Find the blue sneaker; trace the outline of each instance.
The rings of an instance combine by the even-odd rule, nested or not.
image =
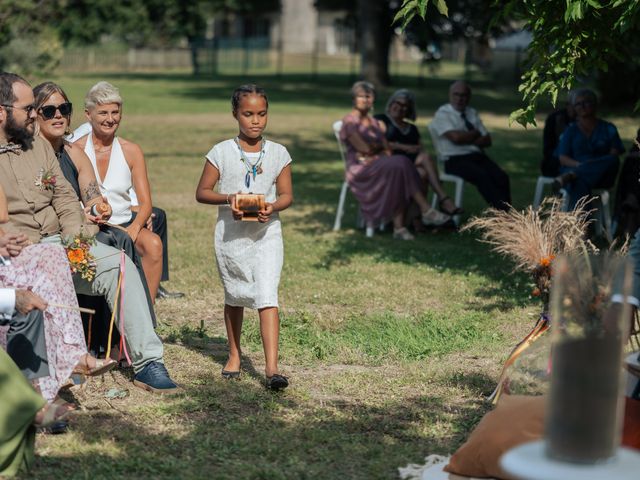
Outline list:
[[[152,361],[146,365],[143,369],[134,376],[134,385],[153,393],[163,394],[176,392],[179,388],[171,379],[164,365],[160,362]]]

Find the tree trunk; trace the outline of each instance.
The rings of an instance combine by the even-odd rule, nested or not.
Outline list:
[[[200,64],[198,58],[198,46],[195,41],[191,39],[189,41],[190,55],[192,67],[192,73],[195,77],[200,74]]]
[[[391,41],[393,34],[391,11],[387,0],[358,0],[359,41],[361,57],[361,74],[362,78],[373,83],[378,86],[385,86],[390,84],[389,65],[389,54]]]

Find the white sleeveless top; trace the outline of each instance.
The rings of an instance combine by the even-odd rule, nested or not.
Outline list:
[[[113,212],[109,222],[118,225],[129,222],[132,216],[131,210],[132,202],[131,203],[130,189],[132,189],[132,177],[130,168],[126,160],[117,136],[113,140],[111,153],[107,170],[104,179],[101,179],[98,171],[95,151],[92,139],[92,134],[88,134],[87,140],[84,151],[89,158],[92,164],[99,187],[103,196],[105,196],[111,206]]]

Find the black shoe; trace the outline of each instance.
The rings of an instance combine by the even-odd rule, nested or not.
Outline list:
[[[178,298],[182,298],[186,295],[185,294],[181,292],[170,292],[165,289],[161,284],[158,288],[156,298],[159,299]]]
[[[179,388],[170,377],[164,365],[160,362],[152,361],[146,365],[143,369],[134,376],[134,385],[151,392],[159,394],[172,393],[179,390]]]
[[[228,380],[234,379],[239,380],[240,378],[240,371],[229,371],[222,369],[221,373],[222,377]]]
[[[68,429],[68,425],[69,425],[67,420],[59,420],[50,425],[46,427],[42,427],[37,429],[38,433],[41,433],[54,435],[58,435],[67,433]]]
[[[441,199],[440,199],[438,204],[440,211],[450,216],[459,215],[460,215],[464,213],[463,209],[454,205],[454,209],[449,211],[443,208],[443,203],[452,199],[448,196],[446,196]]]
[[[557,193],[565,186],[570,183],[576,180],[577,176],[575,172],[568,172],[563,174],[556,177],[555,178],[552,184],[552,190]]]
[[[288,387],[289,383],[287,377],[279,374],[275,374],[270,377],[266,377],[266,385],[265,383],[266,388],[271,390],[278,391],[282,390]]]

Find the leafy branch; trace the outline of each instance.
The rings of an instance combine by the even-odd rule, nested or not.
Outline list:
[[[524,126],[535,125],[535,111],[541,101],[549,99],[555,107],[560,93],[571,89],[579,77],[588,76],[595,72],[606,72],[610,59],[623,60],[624,43],[629,39],[626,35],[640,25],[640,0],[566,0],[562,3],[545,0],[508,0],[504,2],[494,1],[494,5],[500,4],[496,20],[507,18],[524,22],[533,35],[533,39],[528,49],[524,73],[519,87],[524,103],[524,107],[511,113],[510,119]],[[395,22],[401,22],[403,29],[416,15],[425,20],[428,4],[433,1],[444,16],[447,11],[445,0],[405,0],[396,17]]]

